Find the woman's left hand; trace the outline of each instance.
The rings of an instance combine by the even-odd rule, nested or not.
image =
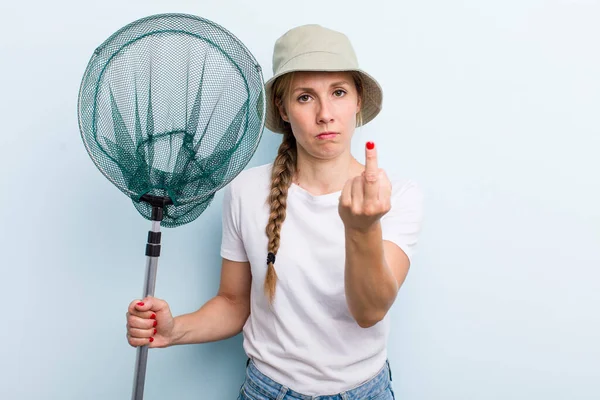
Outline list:
[[[366,153],[365,169],[362,175],[352,178],[346,182],[341,194],[338,208],[340,216],[346,228],[354,231],[366,232],[376,226],[382,216],[386,214],[391,208],[391,200],[392,186],[386,174],[383,170],[378,168],[377,152],[372,142],[368,142],[365,149]]]

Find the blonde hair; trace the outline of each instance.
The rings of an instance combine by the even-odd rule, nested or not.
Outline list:
[[[265,230],[268,238],[268,252],[267,263],[268,267],[264,285],[265,294],[272,304],[276,291],[277,275],[275,269],[275,256],[279,250],[281,227],[286,217],[287,195],[296,171],[297,164],[297,143],[289,123],[284,121],[280,115],[279,122],[283,132],[283,138],[273,165],[271,176],[271,185],[268,200],[270,207],[269,219]],[[276,110],[283,107],[290,94],[294,73],[292,72],[278,78],[273,84],[269,101],[274,105]],[[363,99],[363,81],[359,72],[350,71],[355,84],[359,99]],[[362,110],[357,113],[356,126],[361,126],[363,121]]]

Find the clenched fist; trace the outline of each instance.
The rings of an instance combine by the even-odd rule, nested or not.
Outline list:
[[[127,320],[127,338],[130,345],[134,347],[149,345],[150,348],[167,347],[171,342],[173,332],[174,320],[167,302],[150,296],[142,300],[134,300],[129,306],[126,314]]]

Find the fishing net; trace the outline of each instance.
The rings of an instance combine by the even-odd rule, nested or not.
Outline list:
[[[216,191],[223,187],[245,167],[254,153],[263,130],[265,110],[262,71],[252,54],[235,36],[213,22],[195,16],[176,14],[162,14],[141,19],[122,28],[97,47],[87,67],[81,85],[78,108],[80,131],[90,157],[106,177],[133,201],[136,208],[144,217],[151,219],[152,205],[141,198],[166,198],[162,226],[173,227],[188,223],[197,218],[210,203]]]
[[[78,98],[78,118],[82,139],[93,162],[110,181],[131,199],[141,215],[153,221],[147,240],[146,253],[147,258],[144,297],[154,295],[161,236],[160,226],[176,227],[193,221],[209,206],[215,194],[243,170],[255,152],[263,132],[265,112],[264,86],[261,68],[247,48],[231,33],[211,21],[191,15],[175,14],[162,14],[141,19],[122,28],[111,36],[94,51],[83,77]],[[132,399],[142,400],[149,347],[138,347],[134,387]]]

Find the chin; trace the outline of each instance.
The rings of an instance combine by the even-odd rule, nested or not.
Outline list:
[[[333,159],[338,157],[350,151],[344,143],[333,143],[329,142],[329,143],[321,145],[315,152],[318,154],[317,158],[328,159]]]

